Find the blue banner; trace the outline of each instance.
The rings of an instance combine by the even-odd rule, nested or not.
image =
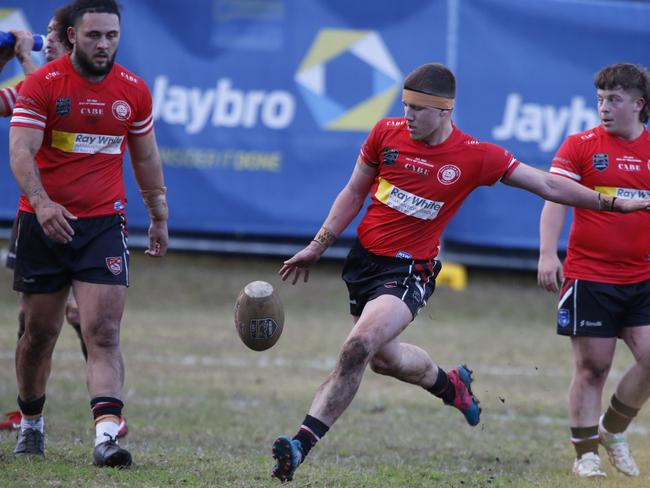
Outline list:
[[[488,140],[508,148],[523,162],[548,171],[554,153],[567,135],[598,125],[595,89],[593,83],[595,73],[609,63],[630,62],[650,66],[650,55],[646,47],[650,42],[650,4],[630,1],[540,0],[525,2],[509,0],[459,0],[457,15],[459,30],[454,61],[456,66],[458,107],[456,120],[465,131],[482,140]],[[538,247],[539,219],[544,200],[526,192],[498,184],[497,188],[480,189],[471,196],[447,228],[446,238],[457,242],[487,246],[534,249]],[[561,245],[566,246],[568,234],[565,229]]]
[[[319,228],[331,204],[348,179],[365,136],[380,117],[401,115],[400,85],[405,74],[424,62],[446,62],[459,78],[455,121],[463,131],[508,148],[522,161],[545,169],[565,135],[598,124],[592,80],[595,72],[608,63],[624,61],[648,65],[650,5],[637,2],[609,1],[413,0],[407,3],[383,0],[367,3],[338,0],[123,0],[121,43],[117,61],[146,80],[153,96],[156,133],[164,162],[169,195],[171,232],[278,238],[311,236]],[[475,193],[448,227],[446,239],[478,245],[536,249],[541,199],[501,185]],[[19,7],[0,10],[0,31],[15,27],[44,33],[50,14],[61,3],[49,0],[22,0]],[[12,219],[19,193],[6,163],[0,167],[0,219]],[[143,230],[149,225],[131,173],[126,167],[130,227]],[[14,84],[20,69],[15,61],[4,68],[2,82]],[[8,122],[0,127],[0,149],[7,155]],[[356,228],[352,224],[344,235],[352,237]]]

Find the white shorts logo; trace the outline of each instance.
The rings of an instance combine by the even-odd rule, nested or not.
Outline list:
[[[130,118],[132,112],[130,107],[128,103],[122,100],[118,100],[113,103],[112,108],[112,112],[115,117],[119,120],[124,121]]]
[[[456,182],[460,178],[461,172],[457,166],[453,165],[446,165],[441,167],[439,171],[437,176],[440,183],[446,185],[450,185]]]

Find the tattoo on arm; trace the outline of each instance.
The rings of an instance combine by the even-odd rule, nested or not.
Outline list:
[[[39,179],[34,175],[30,175],[27,180],[24,191],[25,195],[31,203],[42,199],[46,196],[44,187]]]

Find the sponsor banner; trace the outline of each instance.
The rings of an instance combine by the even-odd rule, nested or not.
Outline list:
[[[348,180],[365,137],[378,119],[402,114],[400,93],[403,75],[424,62],[444,62],[456,71],[458,86],[454,119],[460,128],[478,138],[502,145],[523,161],[545,169],[565,135],[598,124],[592,82],[594,72],[604,64],[622,60],[650,64],[645,47],[650,39],[650,5],[638,2],[559,0],[516,2],[508,0],[412,0],[407,8],[392,0],[378,0],[371,4],[338,0],[214,0],[192,2],[192,9],[178,2],[151,0],[123,0],[122,35],[117,61],[144,79],[152,94],[155,129],[164,163],[170,210],[170,231],[244,236],[310,237],[317,231],[337,194]],[[473,195],[450,225],[445,237],[478,245],[536,248],[541,199],[498,185]],[[54,0],[22,0],[19,7],[0,11],[0,28],[44,32],[51,12],[61,4]],[[62,134],[55,142],[75,152],[107,151],[117,146],[117,141],[102,144],[89,126],[85,134]],[[130,229],[146,230],[149,222],[129,167],[125,169]],[[0,218],[13,219],[19,193],[7,164],[0,166]],[[5,65],[0,82],[15,83],[21,74],[17,61]],[[7,154],[8,124],[0,124],[0,150]],[[440,182],[453,182],[458,170],[451,167],[438,175]],[[123,117],[130,108],[119,103],[104,110]],[[57,110],[66,112],[71,94],[62,94]],[[429,209],[409,206],[408,211],[431,213],[437,202]],[[97,106],[86,106],[92,116],[102,116]],[[354,236],[356,225],[351,224],[344,236]]]
[[[459,127],[481,140],[488,140],[507,148],[522,162],[547,170],[561,142],[569,135],[599,125],[593,77],[597,71],[608,64],[630,62],[650,67],[650,54],[644,47],[650,40],[650,2],[599,0],[541,0],[526,2],[514,2],[510,0],[461,0],[457,2],[458,50],[456,56],[457,94],[455,119]],[[534,195],[500,185],[473,193],[449,225],[445,234],[446,239],[472,245],[537,249],[539,241],[539,217],[544,201]],[[567,246],[567,225],[561,239],[561,247]],[[600,157],[595,163],[600,169],[609,163]]]

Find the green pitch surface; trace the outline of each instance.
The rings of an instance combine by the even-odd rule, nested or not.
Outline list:
[[[282,259],[270,259],[176,255],[160,260],[147,259],[134,251],[131,268],[132,283],[123,324],[122,343],[126,366],[125,404],[130,433],[122,444],[132,452],[135,466],[128,470],[97,469],[90,465],[94,434],[85,385],[84,366],[75,333],[65,325],[56,349],[46,405],[46,460],[33,462],[13,459],[14,433],[0,430],[0,487],[279,487],[270,476],[273,463],[269,451],[277,435],[294,434],[322,380],[333,366],[338,349],[350,328],[345,287],[339,277],[341,263],[320,263],[313,269],[309,284],[294,287],[280,282],[276,274]],[[565,412],[565,400],[572,365],[568,340],[554,335],[555,298],[538,289],[532,274],[502,274],[471,270],[468,289],[463,293],[440,288],[403,338],[424,347],[445,369],[466,361],[476,374],[474,389],[484,409],[480,426],[469,428],[460,413],[420,389],[368,371],[354,403],[298,470],[292,487],[578,487],[585,486],[638,487],[650,484],[650,414],[644,410],[630,433],[631,446],[643,473],[640,479],[631,480],[613,470],[603,455],[608,478],[602,481],[576,480],[570,473],[573,456]],[[275,284],[285,304],[286,321],[283,335],[273,349],[253,353],[240,343],[231,317],[237,292],[248,282],[259,279]],[[16,389],[13,364],[17,307],[8,270],[3,272],[0,288],[0,410],[15,410]],[[604,397],[608,399],[618,378],[632,359],[622,343]]]

